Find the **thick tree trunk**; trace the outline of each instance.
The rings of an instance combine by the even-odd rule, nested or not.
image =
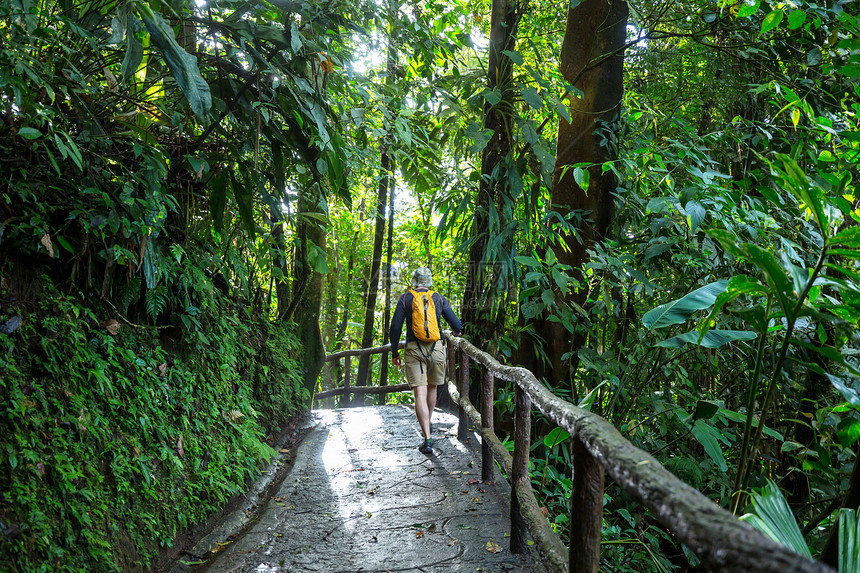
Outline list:
[[[477,195],[472,232],[474,241],[469,250],[469,259],[462,311],[464,325],[471,338],[480,344],[495,330],[490,302],[491,289],[487,289],[486,250],[490,234],[494,231],[490,227],[490,206],[497,206],[507,187],[507,170],[503,168],[503,163],[510,150],[512,141],[510,120],[514,115],[514,95],[511,88],[512,62],[503,52],[507,50],[514,50],[518,23],[520,17],[517,0],[492,0],[491,23],[487,86],[491,90],[499,90],[502,99],[494,106],[487,102],[484,106],[484,128],[494,131],[492,137],[482,152],[482,174]],[[505,226],[501,218],[498,223],[500,228]],[[495,209],[500,217],[503,209]]]
[[[577,225],[577,236],[567,236],[564,243],[551,247],[560,263],[571,265],[575,279],[584,280],[583,266],[588,260],[588,248],[604,237],[612,218],[613,196],[617,183],[612,171],[603,172],[602,164],[617,157],[613,143],[623,92],[623,53],[628,13],[627,3],[621,0],[586,0],[568,11],[567,24],[560,57],[560,70],[565,80],[581,92],[580,96],[569,94],[571,121],[559,120],[556,159],[551,200],[553,209],[564,216],[576,214],[582,218]],[[581,333],[571,336],[561,323],[548,321],[545,315],[538,322],[538,331],[543,338],[549,365],[535,364],[539,372],[553,385],[559,385],[566,380],[571,381],[577,365],[577,351],[585,344],[585,335]],[[585,190],[576,182],[572,165],[589,162],[589,183]],[[584,305],[586,290],[584,286],[580,289],[560,295],[564,301]],[[561,358],[569,352],[569,361]]]
[[[323,276],[309,262],[307,256],[307,244],[313,244],[325,250],[326,235],[325,228],[311,217],[300,217],[298,225],[298,237],[302,254],[296,262],[295,276],[302,287],[296,291],[293,314],[297,327],[298,335],[303,345],[303,386],[312,397],[315,391],[319,374],[325,362],[325,351],[319,325],[323,294]],[[310,212],[323,213],[316,201],[300,198],[300,212]],[[318,190],[318,184],[310,189]]]

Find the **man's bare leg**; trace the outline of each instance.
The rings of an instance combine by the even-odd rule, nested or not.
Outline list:
[[[430,418],[433,410],[429,408],[431,393],[433,407],[435,407],[436,395],[436,391],[435,386],[431,387],[433,391],[428,391],[428,385],[413,387],[414,400],[415,404],[415,413],[424,438],[429,440],[430,436]]]
[[[432,416],[435,409],[436,404],[437,400],[437,386],[433,385],[434,386],[428,386],[426,402],[428,411],[427,421],[428,423],[428,437],[432,429]]]

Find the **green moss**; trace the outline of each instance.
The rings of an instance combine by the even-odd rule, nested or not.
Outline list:
[[[276,325],[226,308],[229,302],[216,296],[198,316],[199,328],[173,330],[182,336],[166,350],[159,337],[164,331],[123,325],[115,336],[99,324],[114,314],[55,291],[47,278],[43,278],[42,307],[25,314],[23,326],[11,335],[0,334],[0,530],[0,561],[19,571],[117,570],[131,561],[147,568],[162,547],[170,544],[177,532],[204,519],[234,494],[240,493],[274,451],[264,442],[268,432],[306,407],[309,401],[295,358],[302,351],[290,325]]]

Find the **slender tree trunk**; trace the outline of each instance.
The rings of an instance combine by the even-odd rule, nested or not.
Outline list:
[[[382,249],[385,229],[385,212],[386,200],[389,182],[392,177],[392,161],[389,149],[392,141],[390,127],[384,138],[381,153],[381,176],[378,187],[375,215],[375,228],[372,261],[366,301],[362,342],[362,349],[372,346],[374,338],[374,328],[376,304],[378,296]],[[396,21],[393,10],[393,6],[389,5],[389,39],[387,53],[387,73],[386,86],[390,88],[393,84],[397,54],[394,39]],[[362,355],[359,359],[359,363],[356,382],[356,386],[367,386],[368,378],[371,355]],[[364,399],[357,393],[353,399],[353,403]]]
[[[489,90],[498,90],[501,95],[500,101],[493,106],[487,101],[484,106],[484,128],[493,131],[493,135],[482,152],[482,175],[479,185],[472,230],[473,242],[470,249],[462,312],[464,325],[471,337],[480,345],[495,330],[490,302],[493,289],[488,289],[486,266],[488,262],[486,250],[490,234],[504,228],[504,222],[501,218],[503,210],[497,208],[495,212],[499,215],[498,228],[491,229],[490,209],[499,206],[499,198],[507,194],[507,169],[503,166],[511,148],[511,119],[514,115],[514,94],[511,88],[512,62],[503,51],[514,50],[521,5],[517,0],[493,0],[491,10],[491,22],[487,85]]]
[[[381,344],[385,344],[388,332],[390,328],[391,304],[391,284],[393,252],[394,198],[395,200],[395,186],[393,177],[390,183],[388,213],[388,228],[385,285],[385,300],[384,307],[383,326],[381,340]],[[380,386],[388,385],[388,360],[383,359],[381,364],[380,375]]]
[[[367,292],[361,348],[367,348],[373,346],[374,334],[374,328],[376,304],[378,295],[382,249],[385,226],[385,210],[386,196],[390,174],[389,170],[390,156],[385,149],[382,155],[382,165],[383,175],[378,188],[373,251],[373,255]],[[358,372],[356,382],[356,386],[366,386],[367,382],[370,360],[370,355],[362,355],[359,359]],[[362,400],[361,396],[357,395],[354,400]]]
[[[610,142],[615,140],[623,89],[623,51],[628,13],[627,3],[621,0],[586,0],[568,11],[567,24],[560,57],[560,71],[565,80],[581,92],[580,96],[569,93],[571,120],[559,119],[556,158],[551,199],[552,208],[563,216],[574,215],[580,217],[577,236],[567,236],[564,243],[551,246],[559,262],[572,267],[575,278],[584,281],[583,265],[589,260],[587,250],[604,237],[612,219],[613,197],[617,182],[612,171],[602,172],[602,164],[616,158],[618,152]],[[572,337],[561,323],[549,321],[544,315],[538,320],[537,329],[543,339],[549,365],[531,361],[540,373],[555,387],[567,379],[571,384],[578,363],[578,351],[585,343],[585,333],[580,331]],[[578,163],[590,163],[588,189],[583,189],[576,181],[571,166]],[[563,300],[585,306],[586,287],[584,283],[580,288],[563,295]],[[561,358],[569,352],[569,361]]]

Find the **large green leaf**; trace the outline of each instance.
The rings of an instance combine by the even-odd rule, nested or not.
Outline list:
[[[693,415],[693,420],[706,419],[711,419],[719,412],[722,406],[722,402],[718,402],[710,400],[697,400],[696,406]]]
[[[717,348],[729,343],[741,340],[751,340],[757,338],[758,334],[754,332],[747,331],[727,330],[709,330],[703,336],[697,331],[687,332],[656,343],[654,346],[670,348],[679,348],[687,344],[697,344],[705,348]]]
[[[766,33],[777,27],[781,22],[784,16],[784,12],[780,9],[776,9],[767,14],[763,20],[761,25],[761,29],[762,33]]]
[[[155,13],[144,3],[138,5],[141,16],[151,37],[151,41],[155,44],[164,58],[176,81],[188,101],[193,112],[201,120],[205,119],[211,107],[212,103],[209,85],[202,76],[198,68],[196,59],[185,51],[177,42],[173,31],[169,24],[160,15]]]
[[[834,387],[850,405],[857,409],[860,409],[860,396],[856,390],[848,385],[845,380],[840,377],[828,373],[827,376]]]
[[[697,200],[690,200],[684,208],[687,218],[687,222],[691,232],[695,232],[704,220],[706,216],[707,212],[704,206]]]
[[[137,71],[143,61],[144,53],[143,46],[135,35],[140,26],[140,21],[133,15],[129,15],[126,39],[127,47],[121,66],[121,76],[123,81],[127,80],[129,76]]]
[[[809,209],[822,234],[826,238],[829,233],[830,223],[826,207],[826,201],[823,190],[808,178],[806,173],[790,156],[783,154],[778,154],[775,162],[771,164],[777,177],[783,184],[805,208]]]
[[[748,523],[774,541],[805,557],[812,558],[810,551],[797,524],[795,517],[778,487],[769,479],[767,486],[759,493],[751,493],[752,512],[739,518]]]
[[[840,231],[828,239],[828,245],[840,245],[855,249],[860,247],[860,226],[854,225]]]
[[[641,320],[646,328],[655,329],[685,322],[691,317],[693,313],[713,305],[719,294],[726,290],[729,280],[722,280],[711,283],[693,291],[679,299],[659,306],[646,313]]]
[[[720,416],[724,417],[732,421],[743,424],[746,423],[747,417],[746,415],[732,410],[721,408],[719,412]],[[765,425],[762,432],[764,435],[772,437],[779,441],[783,441],[786,439],[780,433]],[[752,427],[757,428],[759,424],[758,420],[754,419],[752,422]]]
[[[728,468],[721,448],[719,442],[720,433],[703,419],[698,419],[694,424],[692,428],[692,434],[703,447],[708,456],[714,461],[722,472],[726,472]]]
[[[552,448],[570,438],[570,433],[560,427],[557,427],[550,431],[544,439],[544,443],[547,448]]]

